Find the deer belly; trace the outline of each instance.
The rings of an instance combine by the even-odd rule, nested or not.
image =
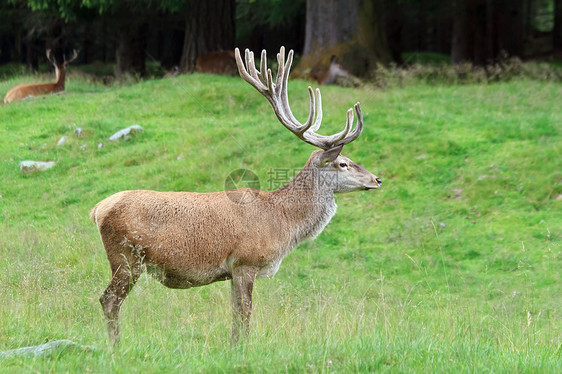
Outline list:
[[[153,264],[146,264],[147,272],[157,279],[160,283],[169,288],[180,289],[184,289],[206,285],[212,283],[232,279],[231,274],[220,268],[205,271],[199,270],[189,270],[180,272],[167,270]]]

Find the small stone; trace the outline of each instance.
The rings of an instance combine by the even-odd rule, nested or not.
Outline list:
[[[116,141],[122,139],[127,139],[134,135],[138,133],[141,133],[145,130],[140,126],[136,124],[135,124],[131,126],[130,126],[115,133],[108,139],[111,141]]]
[[[74,135],[78,137],[82,137],[83,136],[83,132],[82,128],[79,127],[74,130]]]
[[[452,191],[455,196],[454,199],[457,200],[461,200],[461,196],[463,191],[463,189],[457,188],[458,189],[453,189]]]
[[[63,136],[58,140],[57,145],[58,146],[60,146],[66,143],[67,139],[67,136]]]
[[[55,166],[55,162],[53,161],[39,161],[25,160],[27,161],[22,161],[19,163],[19,167],[22,173],[31,173],[39,171],[44,171],[49,169]]]
[[[446,224],[442,222],[440,222],[439,225],[439,227],[443,229],[444,228],[446,227]]]
[[[99,143],[97,146],[97,148],[98,150],[102,148],[104,145],[104,143]]]

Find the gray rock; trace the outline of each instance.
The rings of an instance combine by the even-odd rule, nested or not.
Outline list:
[[[455,189],[452,190],[452,191],[455,196],[454,199],[457,200],[461,200],[462,198],[463,189],[459,188]]]
[[[109,139],[111,141],[115,141],[123,139],[127,139],[139,133],[141,133],[145,130],[139,125],[135,124],[135,125],[130,126],[121,130],[120,130],[112,135]]]
[[[0,358],[21,357],[42,356],[58,351],[64,350],[70,348],[74,348],[86,351],[95,350],[95,348],[90,346],[85,346],[74,342],[70,340],[57,340],[40,345],[20,348],[11,350],[5,351],[0,352]]]
[[[44,171],[49,169],[55,166],[55,162],[53,161],[38,161],[27,160],[19,162],[19,166],[20,170],[24,173],[31,173],[39,171]]]
[[[67,136],[63,136],[58,140],[57,145],[58,146],[60,146],[66,143],[67,139]]]

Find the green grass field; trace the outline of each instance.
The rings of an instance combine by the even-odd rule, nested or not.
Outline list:
[[[116,352],[110,348],[98,299],[110,279],[110,269],[94,223],[89,221],[89,209],[108,195],[127,189],[219,191],[230,171],[245,167],[259,175],[263,189],[269,188],[276,171],[300,169],[313,149],[280,126],[266,100],[240,78],[194,75],[165,80],[153,80],[117,87],[98,85],[76,78],[67,83],[67,93],[0,106],[0,351],[65,339],[97,347],[95,351],[63,350],[44,357],[2,359],[0,372],[147,373],[166,372],[393,372],[562,373],[562,135],[562,84],[524,80],[484,85],[417,85],[388,89],[323,87],[324,133],[338,131],[345,122],[345,111],[360,100],[366,125],[362,136],[344,149],[344,153],[383,179],[382,189],[337,196],[338,214],[315,241],[304,243],[286,258],[275,278],[256,281],[251,333],[245,344],[230,347],[229,281],[189,290],[170,290],[144,274],[123,306],[121,314],[121,346]],[[289,88],[293,111],[303,121],[308,111],[307,81],[291,81]],[[28,160],[57,161],[56,167],[45,172],[23,175],[17,163]],[[146,132],[128,141],[113,143],[106,140],[115,132],[134,123],[142,126]],[[0,97],[15,85],[33,77],[21,77],[0,81]],[[73,136],[75,128],[83,128],[83,138]],[[56,146],[59,137],[68,136],[67,144]]]

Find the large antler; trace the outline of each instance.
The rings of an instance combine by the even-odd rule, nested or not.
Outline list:
[[[241,57],[239,49],[235,48],[235,56],[240,76],[258,90],[262,95],[266,97],[272,106],[275,113],[281,123],[303,141],[325,150],[350,143],[360,135],[363,129],[363,120],[359,102],[354,105],[357,116],[357,124],[351,132],[354,116],[351,107],[347,112],[345,129],[335,135],[326,136],[315,133],[320,127],[322,119],[322,107],[320,89],[316,88],[316,96],[310,85],[308,89],[310,97],[310,112],[307,120],[303,125],[294,117],[289,106],[287,88],[288,78],[293,58],[293,49],[289,52],[285,63],[285,48],[281,47],[277,57],[279,67],[275,83],[273,82],[272,73],[267,67],[266,51],[262,50],[260,66],[260,71],[256,70],[253,51],[245,50],[245,66]]]
[[[63,56],[63,65],[67,65],[69,64],[76,59],[79,53],[79,51],[73,48],[73,52],[68,61],[64,55]],[[59,66],[59,65],[56,60],[51,49],[47,49],[46,54],[48,60],[54,65]]]

